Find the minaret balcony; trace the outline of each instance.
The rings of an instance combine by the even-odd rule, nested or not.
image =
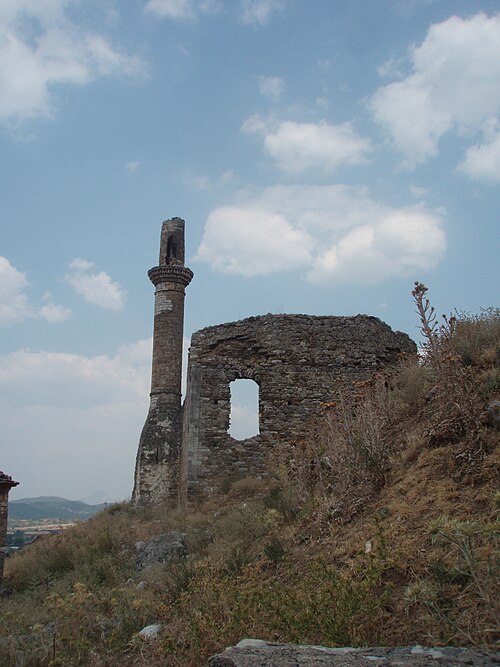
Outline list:
[[[148,276],[153,284],[156,286],[161,283],[173,283],[187,287],[191,281],[194,274],[189,268],[172,264],[170,265],[162,265],[151,268],[148,272]]]

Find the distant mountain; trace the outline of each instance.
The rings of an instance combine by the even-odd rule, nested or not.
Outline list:
[[[98,490],[80,499],[84,502],[91,505],[96,504],[101,504],[105,503],[112,504],[117,502],[117,497],[113,498],[106,492],[101,490]]]
[[[14,519],[32,519],[36,520],[47,519],[82,520],[88,519],[104,508],[105,504],[90,505],[81,501],[76,501],[58,497],[48,496],[43,496],[34,498],[27,498],[11,501],[9,504],[9,518]]]
[[[41,496],[37,497],[23,498],[19,499],[10,501],[9,504],[18,503],[38,504],[41,503],[52,502],[57,503],[72,502],[74,501],[68,501],[68,499],[62,497],[52,496]]]

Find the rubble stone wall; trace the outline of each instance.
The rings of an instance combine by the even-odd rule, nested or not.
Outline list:
[[[382,367],[394,364],[401,353],[416,353],[416,346],[406,334],[392,331],[390,327],[377,318],[364,315],[349,317],[268,314],[200,330],[192,336],[189,358],[187,394],[185,402],[181,467],[181,493],[212,492],[226,478],[263,472],[270,448],[279,442],[293,442],[302,438],[318,415],[322,403],[334,400],[338,379],[349,382],[367,379]],[[230,382],[240,378],[255,380],[259,387],[259,434],[241,442],[228,435],[230,413]]]
[[[10,476],[1,471],[0,472],[0,594],[2,593],[3,575],[5,555],[5,551],[4,550],[6,542],[8,517],[8,496],[11,489],[20,483],[14,481]]]

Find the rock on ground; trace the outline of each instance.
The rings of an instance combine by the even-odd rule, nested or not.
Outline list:
[[[168,563],[186,556],[187,552],[186,546],[184,540],[185,534],[173,531],[152,538],[146,542],[140,541],[135,544],[136,552],[136,571],[140,571],[152,564],[160,562]]]
[[[140,631],[139,631],[138,635],[144,639],[148,640],[152,640],[157,638],[160,633],[162,628],[162,624],[152,624],[145,627]]]
[[[476,667],[498,667],[500,655],[475,649],[447,647],[431,648],[418,646],[371,648],[332,648],[273,643],[252,639],[241,640],[235,647],[228,647],[224,652],[209,659],[206,667],[418,667],[458,667],[462,665],[472,665]]]

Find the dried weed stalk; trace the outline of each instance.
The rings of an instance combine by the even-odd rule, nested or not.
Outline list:
[[[467,349],[480,345],[479,340],[480,331],[488,328],[492,320],[492,314],[489,310],[487,317],[471,326],[471,319],[443,315],[443,323],[438,325],[434,308],[427,297],[428,288],[417,281],[412,292],[421,322],[420,329],[424,337],[422,364],[429,369],[433,383],[426,411],[426,420],[428,424],[425,435],[428,445],[435,447],[452,443],[462,443],[456,453],[457,462],[473,462],[484,455],[482,410],[483,404],[478,378],[478,369],[464,358],[464,343],[467,339]]]

